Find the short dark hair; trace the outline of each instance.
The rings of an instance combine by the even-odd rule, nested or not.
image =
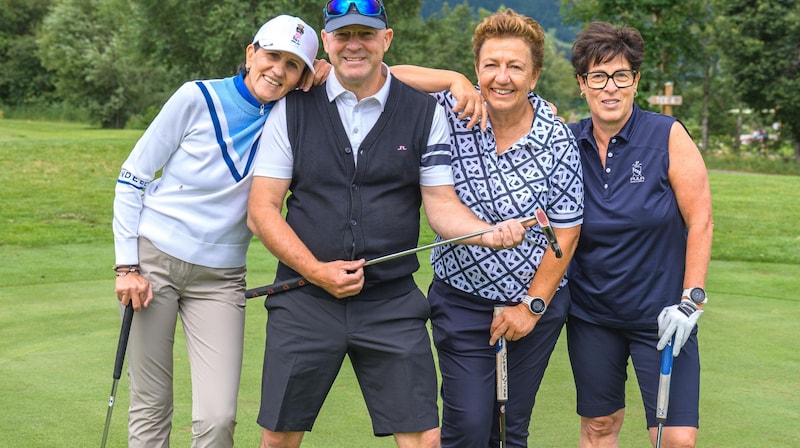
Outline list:
[[[591,22],[579,32],[573,45],[571,61],[576,74],[579,75],[587,72],[591,66],[608,62],[620,56],[628,61],[632,70],[639,70],[644,58],[644,41],[640,33],[637,29],[624,25],[616,26],[606,22]]]

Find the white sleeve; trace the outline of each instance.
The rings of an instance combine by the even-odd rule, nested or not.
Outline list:
[[[423,157],[423,162],[420,167],[420,185],[427,186],[454,185],[451,162],[451,150],[449,126],[448,127],[444,109],[439,103],[435,108],[433,119],[425,155]]]
[[[170,97],[136,144],[123,165],[116,184],[113,208],[114,213],[112,226],[115,244],[115,259],[117,264],[138,264],[138,231],[139,221],[143,206],[143,191],[153,180],[157,172],[162,169],[172,155],[178,148],[196,116],[200,92],[192,83],[185,83]]]
[[[273,107],[265,123],[253,167],[254,176],[284,179],[291,179],[293,171],[293,155],[287,132],[286,101],[281,98]]]

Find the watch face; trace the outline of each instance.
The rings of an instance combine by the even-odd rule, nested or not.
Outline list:
[[[693,288],[690,293],[690,298],[696,303],[700,303],[704,301],[706,296],[705,291],[701,288]]]
[[[536,314],[543,314],[546,309],[546,305],[543,299],[539,298],[534,298],[531,302],[530,306],[532,311]]]

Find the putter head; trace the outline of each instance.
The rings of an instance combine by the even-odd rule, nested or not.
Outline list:
[[[537,220],[552,250],[554,251],[556,258],[560,258],[564,255],[559,245],[555,234],[552,228],[549,224],[549,220],[545,212],[540,208],[535,210],[535,215]]]

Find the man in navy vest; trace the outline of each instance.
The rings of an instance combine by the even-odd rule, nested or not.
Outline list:
[[[305,431],[309,432],[347,354],[358,377],[376,436],[394,435],[398,447],[439,447],[437,379],[426,323],[431,312],[427,300],[412,278],[419,265],[415,255],[365,267],[365,260],[415,247],[419,238],[421,204],[432,229],[443,238],[452,238],[492,227],[464,206],[455,193],[450,164],[449,134],[443,109],[432,98],[394,79],[382,58],[394,38],[381,0],[344,1],[330,0],[325,9],[325,30],[320,34],[334,70],[326,83],[306,93],[294,92],[275,105],[266,124],[255,165],[248,214],[249,227],[279,260],[276,281],[303,276],[311,285],[278,294],[265,301],[268,314],[261,408],[257,422],[263,427],[261,447],[299,447]],[[513,219],[499,224],[496,230],[462,242],[501,249],[521,243],[525,228]],[[286,218],[281,212],[288,191]]]

